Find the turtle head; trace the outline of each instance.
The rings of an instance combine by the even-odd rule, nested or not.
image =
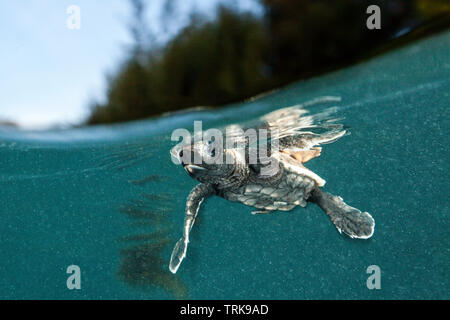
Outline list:
[[[223,186],[224,187],[230,185],[231,181],[237,180],[233,177],[238,173],[236,169],[245,165],[245,160],[242,162],[233,149],[229,150],[223,148],[223,146],[211,141],[200,141],[183,146],[175,146],[171,151],[172,156],[178,160],[189,175],[200,182],[213,184],[219,187]]]

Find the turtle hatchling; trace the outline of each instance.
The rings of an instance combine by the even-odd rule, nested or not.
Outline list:
[[[334,142],[348,133],[342,124],[337,123],[340,119],[330,117],[336,112],[336,107],[328,107],[319,112],[311,113],[308,108],[314,104],[340,101],[340,97],[321,97],[303,104],[277,110],[258,119],[255,123],[244,126],[235,125],[227,127],[223,139],[197,139],[187,144],[180,144],[171,149],[171,154],[191,177],[199,182],[190,192],[186,202],[183,233],[172,252],[169,268],[172,273],[176,273],[186,254],[189,241],[189,235],[202,202],[205,198],[215,195],[230,201],[239,202],[254,208],[253,214],[267,214],[278,210],[289,211],[298,206],[305,207],[309,202],[318,205],[329,217],[339,232],[347,235],[352,238],[367,239],[374,235],[375,221],[370,214],[359,210],[346,204],[342,198],[322,191],[325,180],[304,166],[306,162],[320,155],[322,150],[320,145]],[[266,143],[262,143],[259,134],[255,142],[251,135],[255,133],[265,132]]]

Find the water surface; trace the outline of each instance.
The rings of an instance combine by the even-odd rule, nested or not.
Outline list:
[[[0,298],[7,299],[277,299],[448,299],[450,263],[449,212],[449,107],[450,33],[443,33],[356,66],[327,75],[296,83],[260,98],[214,110],[196,111],[122,125],[44,132],[0,128],[0,213],[1,221]],[[316,206],[257,216],[251,215],[252,208],[215,197],[204,202],[193,230],[187,257],[175,276],[168,271],[171,250],[181,233],[186,195],[196,183],[170,161],[171,131],[181,127],[192,130],[194,120],[202,120],[204,129],[252,120],[270,111],[304,102],[323,95],[341,96],[337,114],[352,134],[324,147],[322,156],[308,163],[308,167],[327,180],[325,190],[343,197],[348,204],[370,212],[376,221],[375,235],[369,240],[352,240],[338,233],[326,215]],[[80,266],[82,275],[82,290],[68,290],[66,268],[73,264]],[[366,287],[367,269],[371,264],[381,267],[381,290],[370,290]],[[312,110],[319,112],[328,105],[315,106]]]

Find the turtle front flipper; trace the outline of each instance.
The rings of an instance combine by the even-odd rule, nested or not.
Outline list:
[[[362,212],[359,210],[346,204],[341,197],[332,195],[322,191],[318,187],[312,191],[310,198],[307,200],[317,204],[330,218],[340,233],[343,232],[352,238],[368,239],[374,234],[375,222],[371,215],[367,212]]]
[[[184,222],[183,236],[179,240],[176,244],[172,252],[170,261],[169,268],[172,273],[176,273],[182,261],[186,255],[187,248],[189,241],[189,234],[192,227],[194,223],[200,206],[203,200],[215,192],[211,185],[201,183],[194,187],[191,191],[187,199],[186,206],[186,210]]]

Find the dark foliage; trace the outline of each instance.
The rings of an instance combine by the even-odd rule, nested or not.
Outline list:
[[[143,0],[133,0],[134,22],[131,28],[136,44],[129,57],[114,76],[109,79],[106,104],[93,104],[87,124],[108,123],[138,119],[184,108],[202,105],[215,106],[244,99],[295,80],[311,76],[353,62],[393,39],[405,31],[412,30],[432,18],[444,16],[448,18],[449,6],[446,1],[438,0],[260,0],[266,12],[261,18],[251,13],[240,12],[223,6],[218,7],[217,17],[210,22],[193,15],[190,23],[162,48],[145,49],[145,20],[142,12],[145,8]],[[382,26],[381,30],[370,30],[366,28],[367,7],[375,3],[381,8]]]

